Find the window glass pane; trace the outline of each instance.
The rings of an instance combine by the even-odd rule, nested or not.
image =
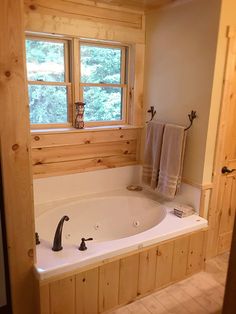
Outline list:
[[[121,48],[111,48],[92,46],[85,45],[81,45],[81,79],[81,83],[107,83],[120,84],[121,82]]]
[[[85,106],[85,110],[84,119],[86,121],[103,121],[122,120],[122,88],[104,87],[84,87],[83,90]]]
[[[27,71],[28,79],[33,81],[39,80],[53,82],[64,82],[65,80],[64,48],[65,49],[63,42],[55,42],[35,40],[31,40],[27,39],[26,42],[26,51]]]
[[[32,124],[37,124],[60,123],[66,123],[68,120],[67,92],[67,88],[64,86],[59,86],[37,85],[29,85],[30,114],[30,119]]]

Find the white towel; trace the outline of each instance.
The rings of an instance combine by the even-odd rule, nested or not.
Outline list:
[[[170,124],[166,124],[164,131],[162,147],[161,154],[160,169],[158,181],[157,192],[162,196],[169,199],[173,199],[180,185],[183,166],[184,155],[186,138],[186,133],[184,127]]]
[[[164,123],[160,121],[150,121],[147,126],[146,140],[145,145],[144,157],[143,176],[143,183],[144,183],[148,185],[154,190],[157,186],[158,177],[160,164],[161,151],[163,136],[164,127]]]

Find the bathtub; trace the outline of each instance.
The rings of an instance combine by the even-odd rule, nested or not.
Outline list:
[[[82,267],[91,265],[103,260],[136,250],[170,239],[177,236],[198,230],[207,227],[207,221],[196,214],[190,216],[182,219],[175,216],[173,212],[174,203],[161,203],[156,201],[156,195],[147,191],[135,192],[124,190],[120,190],[104,194],[75,198],[68,200],[64,200],[38,206],[36,218],[36,231],[39,233],[40,243],[36,248],[37,254],[37,262],[35,266],[37,277],[42,280],[67,272],[73,271]],[[68,215],[70,220],[64,223],[63,229],[62,242],[63,250],[56,252],[51,250],[54,236],[57,225],[62,216]],[[93,240],[86,243],[88,249],[85,251],[78,250],[82,237],[87,238],[93,237]]]

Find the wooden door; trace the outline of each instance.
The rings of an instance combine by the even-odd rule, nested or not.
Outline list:
[[[229,28],[228,33],[228,42],[223,92],[221,114],[219,124],[215,163],[213,181],[213,189],[209,213],[209,226],[208,257],[211,257],[224,252],[230,249],[236,206],[236,122],[236,29],[232,28]]]

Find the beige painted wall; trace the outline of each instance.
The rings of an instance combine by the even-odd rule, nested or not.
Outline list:
[[[204,180],[207,181],[210,177],[213,170],[214,156],[214,151],[216,139],[218,122],[219,115],[221,102],[222,90],[223,79],[225,66],[226,53],[227,43],[227,37],[226,37],[228,26],[236,26],[236,0],[222,0],[222,4],[220,22],[219,32],[218,36],[217,53],[213,85],[212,94],[211,108],[208,129],[208,133],[206,146],[206,150],[204,170]]]
[[[146,42],[147,46],[146,50],[145,101],[148,106],[155,105],[158,118],[170,122],[182,124],[188,124],[188,113],[192,110],[196,110],[198,117],[188,134],[183,176],[192,182],[200,184],[204,183],[204,172],[206,141],[210,108],[215,60],[220,9],[220,0],[195,0],[186,2],[182,5],[171,7],[155,12],[149,13],[146,18],[146,29],[147,33]]]

